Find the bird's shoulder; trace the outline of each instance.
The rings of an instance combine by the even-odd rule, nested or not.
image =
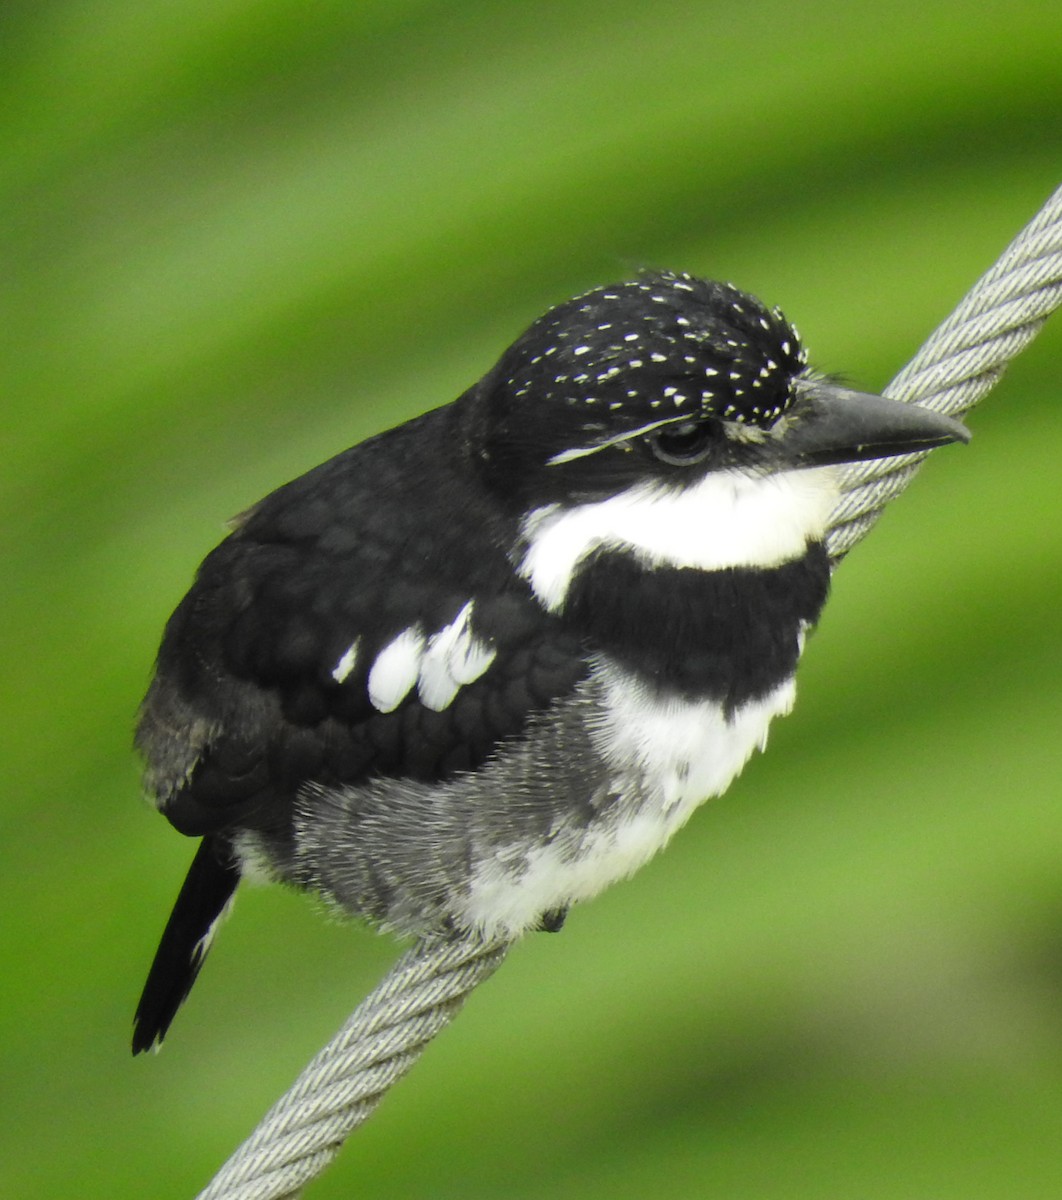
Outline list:
[[[231,535],[206,557],[192,587],[167,624],[151,688],[142,707],[137,741],[148,762],[148,785],[175,824],[193,834],[253,820],[275,821],[303,783],[358,783],[374,776],[443,779],[481,765],[504,740],[520,734],[530,718],[570,692],[589,669],[579,637],[539,605],[509,559],[517,526],[477,488],[472,471],[448,468],[433,439],[453,439],[452,412],[439,410],[343,453],[273,493],[244,515]]]

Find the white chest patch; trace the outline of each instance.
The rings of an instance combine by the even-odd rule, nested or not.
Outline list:
[[[612,665],[597,668],[606,700],[603,719],[593,734],[594,746],[611,772],[607,790],[624,797],[613,819],[606,815],[588,827],[555,830],[551,840],[531,850],[514,846],[511,854],[501,854],[482,864],[475,875],[464,918],[482,930],[517,934],[535,926],[543,913],[589,898],[640,868],[668,842],[701,803],[724,792],[755,750],[764,748],[771,720],[790,711],[795,698],[795,683],[791,679],[761,700],[747,703],[729,718],[718,703],[655,698],[632,677]]]
[[[635,677],[610,664],[599,668],[607,699],[606,716],[593,737],[600,752],[623,778],[637,780],[654,795],[664,816],[680,810],[684,820],[700,803],[723,793],[756,750],[765,748],[770,721],[791,711],[795,698],[795,681],[791,678],[760,700],[748,702],[729,717],[716,701],[687,701],[677,697],[657,698]]]
[[[607,500],[569,507],[551,505],[535,510],[525,519],[522,532],[528,546],[517,567],[549,612],[561,609],[577,567],[588,555],[600,548],[631,550],[651,565],[715,570],[730,567],[773,567],[801,557],[809,540],[821,539],[838,495],[835,472],[825,467],[757,476],[737,470],[711,473],[684,489],[667,488],[655,483],[639,484]]]

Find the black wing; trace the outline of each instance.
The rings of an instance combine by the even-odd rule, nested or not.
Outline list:
[[[519,530],[476,484],[470,467],[439,456],[451,410],[442,409],[356,447],[266,498],[209,557],[167,626],[153,682],[142,710],[136,741],[148,761],[148,784],[166,815],[184,833],[200,836],[243,827],[282,828],[296,790],[311,781],[330,785],[359,782],[374,774],[436,781],[480,765],[500,742],[520,732],[531,716],[570,691],[587,670],[579,639],[537,603],[508,558]],[[380,697],[381,656],[401,635],[420,649],[423,670],[415,683],[396,701],[396,682]],[[452,695],[436,677],[447,638],[458,660]]]
[[[540,607],[508,558],[518,535],[517,522],[477,486],[471,464],[448,457],[444,448],[458,446],[453,405],[357,446],[267,497],[207,559],[166,629],[153,681],[140,715],[136,741],[147,762],[147,783],[163,812],[181,832],[205,839],[174,910],[138,1010],[135,1048],[159,1042],[200,967],[210,932],[239,880],[228,847],[231,833],[255,828],[283,841],[289,829],[295,796],[308,782],[332,787],[378,776],[441,780],[481,765],[503,740],[518,736],[533,715],[569,693],[588,670],[579,639]]]

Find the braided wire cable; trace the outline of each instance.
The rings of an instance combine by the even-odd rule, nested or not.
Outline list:
[[[289,1200],[329,1165],[345,1139],[372,1113],[386,1091],[408,1071],[429,1041],[449,1023],[471,991],[499,967],[512,943],[472,936],[425,939],[404,954],[222,1168],[197,1200]],[[1049,314],[1062,304],[1062,191],[1060,187],[885,390],[885,394],[960,418],[991,390],[1006,366],[1034,337]],[[857,464],[842,470],[842,496],[832,516],[827,548],[836,563],[867,533],[887,503],[905,489],[927,454]]]
[[[369,1117],[385,1093],[409,1070],[427,1044],[451,1021],[471,991],[501,965],[511,943],[468,935],[460,938],[427,938],[406,952],[302,1073],[213,1179],[197,1200],[281,1200],[298,1195],[301,1188],[324,1171],[348,1136]]]
[[[1048,316],[1062,304],[1062,190],[1058,189],[914,356],[883,391],[889,397],[918,404],[958,419],[990,392],[1008,364],[1034,338]],[[827,546],[836,563],[872,528],[886,504],[906,488],[928,453],[921,453],[851,465],[841,471],[842,496],[831,516]]]

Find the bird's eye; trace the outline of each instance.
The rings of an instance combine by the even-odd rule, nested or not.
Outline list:
[[[664,428],[649,435],[646,440],[653,454],[658,460],[673,466],[690,466],[702,462],[712,450],[714,441],[712,428],[708,422],[688,422]]]

